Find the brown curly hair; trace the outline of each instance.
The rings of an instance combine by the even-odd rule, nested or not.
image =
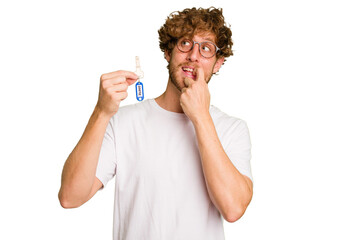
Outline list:
[[[189,8],[171,13],[166,20],[165,24],[158,30],[159,36],[159,44],[161,51],[171,53],[176,44],[177,40],[184,36],[193,36],[196,34],[200,34],[204,32],[211,32],[216,36],[215,41],[216,45],[219,47],[220,51],[217,52],[217,57],[228,57],[233,55],[232,48],[233,43],[231,38],[232,32],[225,22],[221,7],[220,9],[211,7],[207,9],[199,8]]]

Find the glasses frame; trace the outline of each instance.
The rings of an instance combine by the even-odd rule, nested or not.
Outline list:
[[[182,53],[187,53],[193,50],[193,49],[196,43],[197,44],[199,45],[199,52],[201,55],[203,57],[208,59],[211,58],[217,54],[217,52],[221,49],[219,48],[218,48],[216,44],[210,41],[200,42],[195,41],[192,39],[184,38],[180,38],[182,39],[178,39],[176,45],[179,51],[184,52]],[[208,57],[204,56],[201,51],[201,45],[205,43],[209,43],[213,44],[216,48],[216,50],[212,56]],[[182,40],[188,40],[193,42],[193,44],[191,48],[187,51],[185,51],[181,50],[179,46],[178,45],[180,41],[180,40],[184,39]]]

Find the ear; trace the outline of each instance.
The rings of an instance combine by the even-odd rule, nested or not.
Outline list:
[[[213,69],[213,73],[217,73],[223,64],[224,60],[224,57],[221,57],[217,59]]]
[[[165,50],[165,58],[167,61],[168,63],[170,61],[171,55],[168,51],[169,50]]]

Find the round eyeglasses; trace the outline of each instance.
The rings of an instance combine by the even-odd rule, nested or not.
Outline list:
[[[204,42],[197,42],[193,40],[184,38],[182,38],[177,41],[177,48],[182,52],[186,53],[192,50],[195,44],[197,43],[199,46],[199,51],[201,55],[205,58],[210,58],[214,56],[220,49],[212,42],[208,41]]]

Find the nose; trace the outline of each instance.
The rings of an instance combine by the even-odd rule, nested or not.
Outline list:
[[[199,60],[200,56],[199,47],[200,47],[199,43],[195,42],[192,49],[187,53],[187,59],[188,61],[197,62]]]

